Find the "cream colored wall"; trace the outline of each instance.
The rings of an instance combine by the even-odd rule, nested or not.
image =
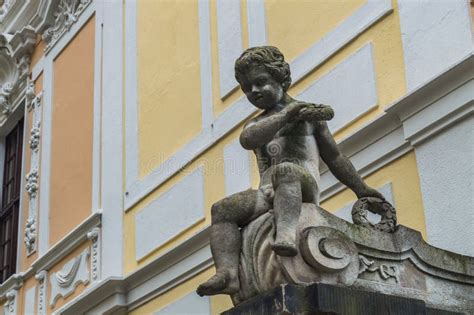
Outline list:
[[[195,137],[201,129],[201,115],[199,47],[198,1],[138,1],[138,8],[138,66],[139,134],[140,162],[140,176],[147,175],[162,162],[169,158],[191,138]]]
[[[163,161],[196,136],[201,126],[199,73],[198,20],[197,1],[179,2],[173,5],[165,5],[166,1],[144,1],[139,3],[138,19],[139,81],[139,153],[140,177],[148,174]],[[129,274],[150,262],[210,224],[210,206],[224,196],[223,151],[225,146],[238,138],[242,128],[241,124],[196,158],[180,172],[173,176],[129,210],[124,216],[125,254],[124,259],[125,273]],[[342,139],[382,113],[385,108],[406,93],[404,65],[397,1],[392,0],[393,11],[351,41],[320,66],[312,71],[289,90],[290,94],[297,95],[367,44],[372,42],[376,87],[378,97],[377,106],[364,115],[351,122],[335,134],[335,139]],[[135,217],[141,210],[176,184],[199,166],[204,166],[205,218],[190,227],[140,260],[136,260]],[[265,7],[269,44],[279,46],[289,61],[300,54],[367,2],[362,0],[334,1],[284,1],[266,0]],[[400,223],[420,231],[426,236],[426,231],[417,168],[414,153],[410,152],[365,178],[369,184],[378,188],[391,181]],[[213,99],[215,117],[220,114],[243,95],[238,89],[222,100],[219,94],[219,79],[217,34],[216,1],[210,1]],[[158,310],[193,291],[199,283],[213,273],[211,269],[131,312],[131,314],[147,314]],[[344,190],[324,202],[322,206],[331,211],[336,211],[356,198],[350,191]],[[228,297],[211,297],[212,314],[216,314],[231,306]],[[248,33],[246,17],[247,1],[241,1],[242,31],[242,40],[244,48],[248,47]],[[259,184],[255,161],[253,161],[252,184],[255,188]],[[182,57],[186,62],[178,63],[175,55],[178,48],[184,49],[186,56]],[[178,29],[172,18],[182,12],[181,25]],[[170,24],[162,30],[158,27],[166,23]],[[180,41],[192,35],[193,39]],[[175,67],[174,74],[168,67]],[[170,60],[166,65],[163,60]],[[164,102],[157,103],[158,98]]]
[[[55,244],[81,222],[91,214],[92,200],[92,152],[93,130],[94,70],[95,20],[92,18],[57,58],[53,65],[53,102],[51,163],[49,225],[50,234],[49,239],[50,245]]]

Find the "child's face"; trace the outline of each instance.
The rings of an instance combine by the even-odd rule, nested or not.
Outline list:
[[[253,67],[246,73],[241,74],[240,81],[242,90],[246,95],[249,101],[255,106],[261,109],[266,110],[271,109],[283,99],[284,91],[280,83],[276,81],[270,73],[261,65]]]

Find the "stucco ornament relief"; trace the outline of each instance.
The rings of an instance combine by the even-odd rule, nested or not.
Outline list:
[[[4,309],[4,314],[7,315],[16,315],[17,313],[17,304],[18,290],[14,289],[12,289],[6,293],[6,297],[7,301],[5,304]]]
[[[31,170],[26,176],[26,183],[25,188],[30,198],[28,213],[28,220],[25,227],[25,236],[24,240],[28,256],[35,252],[37,235],[36,228],[36,223],[38,203],[39,175],[39,163],[41,124],[41,113],[40,108],[42,97],[42,92],[35,96],[35,86],[33,82],[29,81],[26,88],[26,102],[27,110],[31,112],[32,122],[33,127],[30,132],[30,137],[29,144],[31,151]]]
[[[30,138],[29,145],[31,150],[37,152],[38,152],[39,148],[40,140],[40,125],[38,122],[37,126],[33,127],[30,133]]]
[[[35,219],[34,217],[27,220],[25,228],[25,236],[24,240],[27,251],[27,253],[31,253],[35,250],[36,234],[36,217]]]
[[[7,15],[11,8],[14,2],[19,0],[4,0],[3,4],[4,5],[0,6],[0,23],[4,21],[6,15]]]
[[[30,199],[35,198],[38,190],[39,185],[38,182],[39,178],[38,171],[37,169],[33,169],[25,176],[26,182],[26,187],[25,185],[26,190],[30,197]]]
[[[50,278],[51,288],[50,306],[54,307],[57,301],[60,297],[64,298],[72,294],[76,288],[81,283],[88,284],[90,280],[89,269],[89,263],[90,249],[87,248],[78,256],[66,263],[60,271],[51,274]]]
[[[81,14],[92,1],[90,0],[60,0],[59,4],[56,11],[54,15],[55,18],[54,25],[48,29],[44,32],[43,37],[46,43],[45,51],[48,52],[65,33],[69,31],[73,24],[77,22],[78,18]]]
[[[13,35],[4,33],[0,33],[0,110],[3,116],[8,117],[13,110],[14,102],[18,96],[27,86],[27,80],[32,53],[36,42],[36,33],[30,27],[26,27]]]
[[[38,272],[35,277],[39,284],[38,293],[38,302],[37,300],[38,306],[38,313],[39,315],[43,315],[47,314],[46,302],[47,286],[47,275],[48,275],[47,271],[43,270],[39,272]]]
[[[100,257],[101,253],[100,252],[100,228],[96,227],[89,232],[87,234],[87,238],[92,241],[91,250],[91,267],[92,277],[91,277],[93,282],[99,280],[100,278]]]
[[[398,266],[394,265],[383,264],[376,265],[374,261],[369,259],[362,255],[359,255],[360,266],[359,270],[359,274],[363,274],[365,272],[372,272],[370,273],[378,272],[379,276],[384,280],[392,278],[398,283],[400,282],[399,277],[400,272]]]

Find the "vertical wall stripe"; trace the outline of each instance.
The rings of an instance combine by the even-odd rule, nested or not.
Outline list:
[[[101,194],[101,178],[100,174],[101,160],[101,124],[102,106],[101,102],[102,92],[102,29],[101,25],[102,17],[102,12],[100,9],[96,9],[95,18],[95,48],[94,80],[93,129],[93,158],[92,173],[93,171],[92,180],[92,211],[98,211],[101,206],[100,202]],[[100,6],[100,4],[96,4],[96,8]]]
[[[208,77],[212,72],[211,38],[210,13],[209,0],[199,0],[199,18],[200,40],[200,64],[201,94],[202,116],[202,124],[204,129],[210,127],[214,119],[212,93],[212,80]]]
[[[39,189],[41,196],[39,204],[38,247],[39,256],[43,255],[49,248],[49,207],[50,189],[51,157],[52,120],[52,116],[53,82],[53,58],[46,58],[44,64],[43,91],[43,111],[42,109],[43,116],[42,121],[43,123],[41,133],[41,164]]]
[[[241,4],[240,0],[217,0],[217,13],[218,35],[219,64],[220,92],[221,97],[224,97],[236,87],[235,79],[233,75],[234,71],[234,63],[242,51],[243,46],[242,41],[241,12]]]
[[[245,150],[240,144],[239,138],[232,142],[224,148],[224,163],[225,187],[226,195],[230,195],[247,189],[251,187],[251,172],[249,151]]]
[[[112,1],[104,1],[98,10],[102,10],[103,24],[103,74],[102,79],[103,85],[102,104],[103,108],[102,116],[102,195],[103,245],[102,249],[103,265],[108,267],[102,270],[103,278],[122,275],[123,269],[123,260],[121,259],[123,250],[123,173],[123,136],[122,132],[123,108],[123,69],[124,60],[123,55],[123,21],[124,7],[122,2]]]
[[[265,4],[263,0],[247,0],[247,15],[249,39],[249,46],[251,47],[265,45],[267,42],[266,19],[265,14]]]
[[[126,38],[125,53],[125,72],[126,76],[125,97],[126,132],[125,137],[126,153],[126,187],[130,186],[135,178],[137,178],[139,173],[138,169],[139,165],[138,155],[139,145],[138,123],[133,124],[127,123],[133,121],[138,122],[138,72],[137,30],[137,2],[128,0],[125,3],[126,12],[125,27]]]

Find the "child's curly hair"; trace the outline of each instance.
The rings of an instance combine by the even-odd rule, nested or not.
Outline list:
[[[249,68],[258,65],[263,65],[270,74],[281,84],[284,91],[287,91],[291,83],[291,75],[289,65],[284,59],[283,55],[279,49],[273,46],[261,46],[247,49],[242,54],[235,62],[235,76],[237,81],[241,84],[240,76],[247,72]]]

